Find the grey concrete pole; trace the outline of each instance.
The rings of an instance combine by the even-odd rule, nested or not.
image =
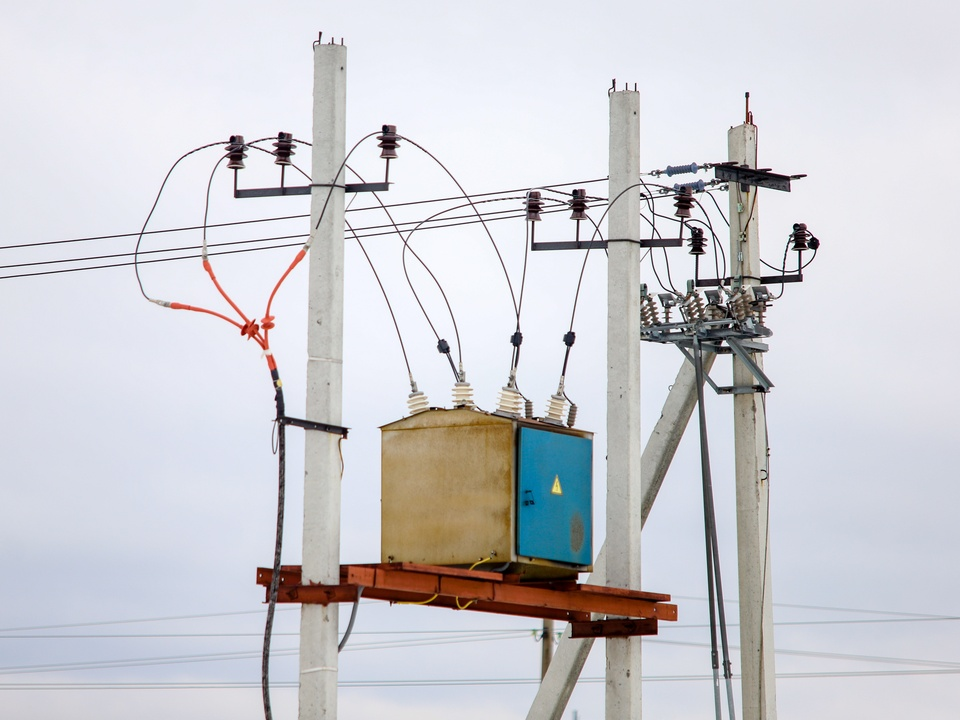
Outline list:
[[[607,397],[607,460],[606,585],[613,587],[640,589],[641,470],[640,419],[640,261],[642,253],[638,242],[640,238],[640,189],[628,189],[640,181],[639,144],[639,93],[632,91],[610,93],[608,252]],[[641,638],[608,638],[605,643],[607,655],[605,717],[609,720],[638,720],[641,716]]]
[[[661,415],[643,451],[641,462],[642,489],[641,496],[641,525],[645,523],[696,404],[695,370],[691,364],[685,361],[682,366],[664,404]],[[572,639],[568,627],[561,638],[547,673],[543,677],[539,690],[527,716],[527,720],[560,720],[565,709],[594,642],[592,638]],[[585,580],[589,584],[603,584],[606,572],[606,544],[601,547],[594,565],[594,573]],[[704,369],[707,373],[712,366],[716,356],[709,352],[704,357]]]
[[[776,711],[771,560],[769,549],[767,450],[763,394],[734,394],[734,418],[736,477],[742,702],[742,720],[776,720]],[[760,275],[757,188],[730,183],[730,252],[734,278],[742,278],[743,286],[756,285]],[[757,168],[757,127],[750,122],[730,129],[728,133],[728,159],[742,165]],[[733,382],[735,386],[753,385],[755,381],[751,372],[740,360],[733,358]],[[762,355],[754,353],[752,358],[762,369]]]
[[[343,45],[319,44],[314,47],[314,114],[312,171],[314,186],[311,197],[311,242],[309,272],[307,347],[308,351],[306,411],[307,419],[341,426],[342,398],[344,223],[344,189],[321,186],[343,184],[343,176],[338,174],[345,157],[346,49]],[[315,431],[305,431],[304,517],[302,557],[303,583],[339,584],[340,554],[340,496],[341,462],[338,435]],[[333,720],[337,717],[338,645],[338,604],[325,605],[304,604],[301,609],[300,645],[299,716],[301,720]]]

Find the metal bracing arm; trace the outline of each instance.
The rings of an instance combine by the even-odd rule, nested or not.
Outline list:
[[[696,404],[697,396],[694,366],[684,362],[664,403],[660,418],[649,438],[641,458],[641,525],[646,521]],[[559,720],[562,715],[593,645],[593,639],[571,639],[569,627],[563,635],[529,712],[526,720]],[[587,583],[602,581],[606,574],[606,545],[600,549],[594,564],[594,570]],[[705,372],[709,371],[716,357],[714,353],[707,353],[703,360]]]

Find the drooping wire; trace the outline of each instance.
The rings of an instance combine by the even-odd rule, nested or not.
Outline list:
[[[384,299],[396,331],[401,350],[409,377],[412,379],[412,372],[399,327],[395,314],[380,277],[365,247],[348,221],[346,221],[346,225],[354,237],[375,277]]]
[[[342,174],[350,158],[359,145],[368,139],[377,135],[377,132],[372,132],[360,138],[346,154],[333,179],[331,180],[326,198],[319,214],[317,223],[314,227],[314,230],[318,229],[335,188],[338,187],[336,183]],[[309,240],[307,244],[307,249],[309,249]]]
[[[481,213],[477,209],[471,196],[467,193],[459,182],[447,167],[442,162],[426,149],[414,141],[406,137],[397,135],[399,138],[409,143],[423,152],[440,166],[461,192],[463,197],[474,210],[482,225],[493,247],[501,266],[510,294],[514,310],[519,319],[519,307],[512,283],[503,258],[498,246],[485,222],[483,221]]]
[[[138,285],[141,293],[145,299],[153,301],[145,292],[137,263],[137,255],[144,234],[147,226],[158,204],[167,182],[179,163],[189,156],[195,153],[208,148],[223,145],[222,141],[202,145],[184,154],[174,162],[168,171],[163,180],[157,194],[138,235],[135,247],[133,264]]]
[[[454,206],[441,210],[421,221],[417,225],[407,232],[406,236],[401,235],[404,245],[401,257],[403,270],[408,284],[436,337],[440,340],[440,336],[431,322],[410,278],[405,255],[408,251],[415,254],[411,245],[412,236],[427,223],[444,214],[467,207],[471,207],[479,214],[479,210],[475,207],[481,204],[521,199],[514,197],[512,198],[495,198],[478,201],[469,200],[468,203]],[[451,316],[457,341],[458,351],[461,367],[463,362],[462,357],[462,348],[458,328],[446,294],[440,289]],[[458,372],[455,368],[454,372],[458,382],[462,381]],[[439,287],[439,282],[433,274],[427,269]],[[480,223],[485,227],[485,222]],[[518,307],[515,302],[514,308]]]
[[[707,195],[711,199],[715,205],[721,217],[729,228],[730,223],[724,211],[714,196],[713,191],[707,190],[703,194]]]

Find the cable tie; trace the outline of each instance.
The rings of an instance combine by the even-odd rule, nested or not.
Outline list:
[[[570,331],[563,336],[563,340],[566,346],[570,347],[574,344],[576,336],[574,331]]]
[[[522,344],[523,337],[521,332],[517,331],[511,336],[510,341],[513,346],[518,347]]]
[[[265,358],[273,355],[272,350],[268,348],[265,348],[262,353],[261,357]]]

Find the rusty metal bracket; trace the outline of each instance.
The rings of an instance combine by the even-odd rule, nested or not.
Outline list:
[[[658,634],[658,619],[640,619],[638,620],[601,620],[590,622],[570,622],[571,632],[571,637],[576,638],[617,637],[644,636]]]
[[[285,566],[281,568],[277,602],[284,603],[325,604],[356,601],[362,586],[364,599],[378,599],[393,603],[413,603],[464,610],[575,622],[582,624],[583,637],[595,637],[655,634],[658,620],[673,621],[677,619],[677,606],[669,603],[669,595],[641,591],[582,584],[570,581],[520,583],[520,576],[495,572],[408,563],[386,563],[367,565],[341,565],[339,585],[303,584],[301,566]],[[270,568],[257,568],[257,583],[269,589],[273,573]],[[610,620],[593,620],[594,615],[613,616]]]

